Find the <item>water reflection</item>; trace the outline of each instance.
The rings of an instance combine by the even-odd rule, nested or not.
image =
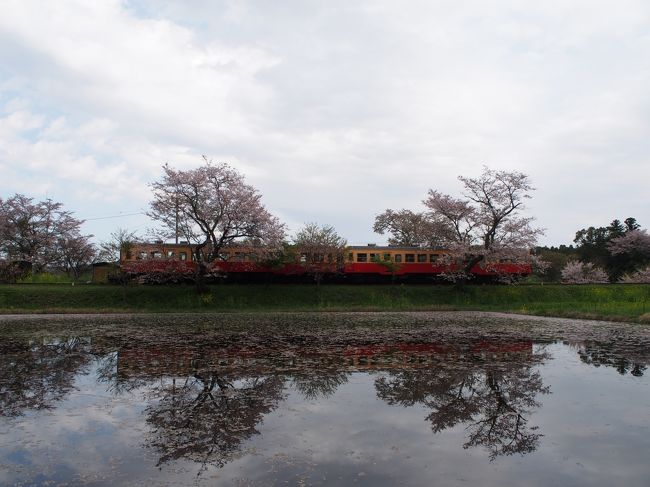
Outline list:
[[[24,342],[7,340],[0,343],[0,416],[20,416],[26,409],[39,410],[52,408],[56,402],[62,399],[73,387],[73,381],[77,375],[84,372],[92,358],[91,346],[88,341],[78,337],[62,339],[43,339],[39,341],[31,340]]]
[[[160,456],[158,465],[182,458],[188,459],[205,465],[210,464],[222,466],[238,451],[243,441],[258,433],[256,428],[264,416],[276,408],[283,397],[284,381],[279,376],[239,376],[223,374],[218,371],[205,371],[179,381],[172,379],[152,388],[151,395],[154,400],[146,409],[146,421],[151,427],[151,433],[147,445],[156,449]]]
[[[282,401],[288,382],[307,399],[331,396],[353,371],[385,371],[376,381],[377,396],[388,403],[406,406],[421,403],[433,410],[427,418],[436,433],[460,423],[467,423],[468,438],[463,447],[483,446],[489,450],[491,458],[501,454],[528,453],[536,448],[540,434],[536,433],[537,426],[529,426],[527,417],[538,404],[536,395],[548,393],[538,372],[533,371],[533,365],[542,361],[546,354],[533,351],[532,342],[504,343],[483,341],[475,344],[398,343],[360,346],[348,345],[341,351],[329,349],[318,354],[307,353],[299,347],[279,358],[274,350],[256,350],[255,357],[238,347],[236,359],[230,350],[203,348],[199,357],[178,348],[167,351],[160,348],[122,354],[121,368],[135,381],[165,371],[190,374],[183,379],[164,380],[151,386],[150,398],[158,400],[147,408],[147,423],[152,426],[153,434],[148,444],[160,452],[160,464],[183,457],[199,462],[222,466],[235,453],[242,442],[257,433],[256,425]],[[160,357],[165,357],[166,368],[161,369]]]
[[[539,405],[537,395],[549,393],[549,388],[544,386],[540,373],[534,370],[534,366],[548,357],[542,352],[533,352],[531,343],[497,345],[493,343],[481,343],[490,349],[488,361],[483,353],[466,355],[463,363],[447,360],[434,360],[427,369],[390,371],[388,376],[376,379],[376,387],[378,396],[389,403],[407,406],[422,404],[432,411],[427,417],[434,434],[464,423],[468,436],[463,448],[482,446],[488,450],[491,460],[499,455],[524,454],[536,450],[541,435],[537,432],[538,427],[529,425],[529,418]]]
[[[534,419],[544,396],[553,392],[543,379],[541,368],[552,359],[544,344],[520,334],[490,335],[435,333],[430,330],[351,330],[342,328],[320,333],[291,330],[273,333],[229,331],[187,333],[181,337],[137,330],[137,341],[118,333],[60,337],[8,337],[0,342],[0,415],[9,418],[53,408],[75,389],[75,381],[84,376],[92,377],[98,387],[115,399],[135,394],[143,397],[142,423],[147,426],[142,446],[155,453],[158,467],[183,460],[198,464],[201,472],[213,466],[220,469],[244,453],[251,439],[259,435],[263,420],[286,405],[289,396],[296,393],[305,401],[324,402],[350,381],[353,374],[367,374],[373,379],[375,395],[385,406],[422,409],[433,436],[461,427],[464,435],[463,448],[484,450],[490,460],[515,454],[525,455],[538,450],[543,433]],[[569,344],[584,365],[614,367],[619,373],[639,377],[645,373],[650,352],[642,343],[638,347],[594,340],[573,340]]]
[[[644,352],[648,350],[643,350],[642,354],[636,354],[628,349],[622,349],[618,343],[614,342],[606,343],[600,342],[586,341],[586,342],[574,344],[581,361],[589,365],[597,367],[603,366],[615,368],[621,375],[629,374],[636,377],[642,377],[647,368],[647,357]]]

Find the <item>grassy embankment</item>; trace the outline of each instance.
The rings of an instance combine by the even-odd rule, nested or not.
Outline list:
[[[209,295],[198,296],[192,286],[130,286],[126,288],[107,285],[58,285],[20,284],[0,286],[0,313],[151,312],[293,311],[378,310],[471,310],[512,312],[538,315],[576,317],[644,322],[650,323],[650,285],[589,285],[577,286],[555,285],[487,286],[467,286],[463,291],[450,286],[404,285],[391,286],[345,285],[324,285],[319,288],[313,285],[231,285],[213,286]]]

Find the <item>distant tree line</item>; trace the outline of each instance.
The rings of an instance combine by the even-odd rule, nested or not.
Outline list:
[[[615,219],[608,226],[583,228],[577,231],[572,245],[555,247],[535,247],[536,254],[543,260],[549,265],[540,276],[544,281],[556,282],[560,281],[571,283],[624,282],[635,283],[650,282],[650,236],[632,216],[622,221]]]

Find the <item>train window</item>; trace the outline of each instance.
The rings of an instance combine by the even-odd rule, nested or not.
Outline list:
[[[235,261],[242,262],[245,260],[245,253],[241,252],[235,252],[234,256],[235,260]]]
[[[307,261],[307,254],[305,253],[301,253],[300,256],[300,262],[302,263],[306,263]]]
[[[186,261],[187,259],[187,253],[185,252],[179,252],[179,259],[182,261]]]
[[[153,259],[161,259],[162,257],[162,252],[158,251],[153,251],[151,254]]]
[[[415,254],[405,254],[405,262],[415,262]]]
[[[357,262],[367,262],[367,254],[365,253],[357,253]]]
[[[383,256],[383,260],[386,261],[390,261],[391,259],[391,255],[388,253],[384,253]]]
[[[395,254],[394,259],[394,261],[400,263],[398,262],[402,262],[402,255],[400,254]]]
[[[430,262],[433,263],[437,261],[438,259],[438,255],[436,254],[430,254],[429,259]]]
[[[173,258],[175,254],[174,253],[173,251],[169,250],[167,252],[167,258],[169,259]]]
[[[229,252],[222,252],[218,254],[218,258],[224,261],[226,261],[228,260],[230,256]]]
[[[425,254],[419,254],[418,253],[417,258],[418,263],[426,263],[427,261],[427,255]]]
[[[138,259],[143,260],[147,259],[148,253],[144,251],[142,251],[138,253]]]
[[[370,261],[372,262],[376,262],[378,259],[376,254],[372,253],[370,255]]]

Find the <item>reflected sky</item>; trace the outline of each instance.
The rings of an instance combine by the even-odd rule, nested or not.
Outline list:
[[[467,482],[478,485],[647,485],[650,444],[650,384],[647,371],[650,337],[648,327],[464,313],[410,314],[340,314],[334,315],[298,315],[75,319],[30,319],[2,322],[0,349],[0,484],[14,485],[147,485],[281,484],[330,485],[449,485]]]

